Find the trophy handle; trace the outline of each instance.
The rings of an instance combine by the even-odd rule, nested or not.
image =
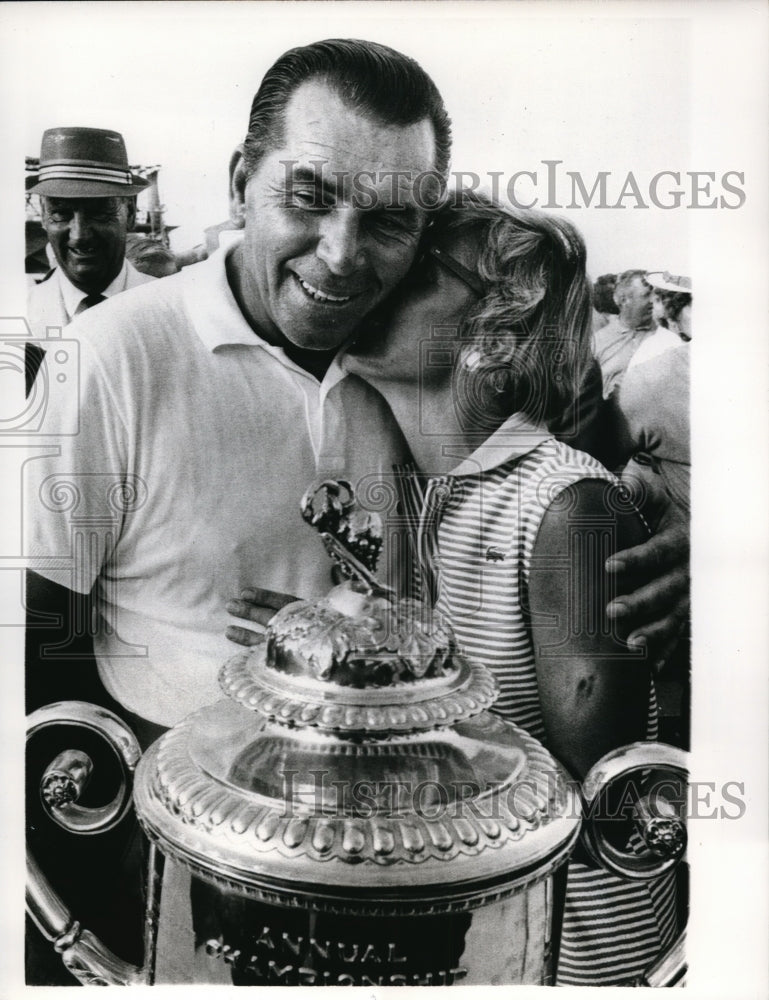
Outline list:
[[[688,755],[682,750],[667,744],[651,742],[639,742],[617,749],[599,760],[584,778],[582,795],[585,819],[581,835],[584,847],[595,863],[623,879],[640,880],[653,879],[675,867],[683,857],[687,843],[685,823],[663,791],[672,789],[677,793],[685,789],[688,776]],[[638,798],[633,807],[633,821],[644,847],[640,852],[621,851],[608,842],[602,829],[601,805],[606,802],[606,794],[611,785],[620,780],[627,780],[634,772],[654,772],[655,779],[648,793]],[[685,950],[686,934],[685,929],[665,953],[629,986],[672,987],[682,985],[687,969]],[[670,776],[666,783],[664,775]]]
[[[633,985],[658,988],[684,986],[684,979],[688,969],[685,952],[686,942],[686,934],[684,930],[667,951],[654,963],[646,970],[638,982]]]
[[[688,774],[687,753],[667,744],[652,742],[638,742],[619,748],[600,759],[587,774],[582,785],[582,797],[585,817],[581,835],[586,851],[597,865],[624,879],[635,880],[655,879],[676,866],[684,855],[687,844],[686,825],[668,796],[672,789],[675,799],[685,790]],[[619,781],[627,781],[635,772],[654,772],[655,778],[648,793],[638,798],[633,807],[633,822],[644,847],[638,851],[618,849],[606,839],[603,825],[617,819],[604,811],[609,788]]]
[[[40,789],[44,809],[52,820],[69,832],[90,835],[106,832],[122,820],[131,806],[133,772],[141,754],[137,739],[118,717],[105,709],[83,702],[72,701],[53,703],[34,712],[27,718],[27,739],[43,729],[58,725],[80,726],[101,736],[116,755],[120,764],[121,776],[118,792],[108,804],[94,808],[79,806],[78,800],[87,784],[93,766],[89,757],[80,751],[66,750],[51,763],[42,777]],[[26,910],[43,935],[52,942],[67,969],[82,985],[133,985],[147,982],[144,970],[118,958],[89,931],[81,927],[45,877],[31,853],[27,850]]]

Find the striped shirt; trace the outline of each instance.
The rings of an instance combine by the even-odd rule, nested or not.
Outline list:
[[[451,623],[463,652],[484,662],[494,673],[502,690],[494,710],[545,742],[545,732],[539,700],[534,652],[527,614],[533,548],[544,514],[566,487],[586,478],[613,482],[613,477],[593,458],[541,433],[538,443],[508,447],[506,460],[475,455],[476,472],[467,460],[449,476],[403,478],[403,504],[419,556],[412,568],[415,591],[425,599],[433,599],[436,607]],[[574,862],[570,863],[558,973],[559,985],[610,985],[639,976],[674,939],[676,932],[674,873],[653,882],[625,882],[608,873]],[[647,739],[657,737],[657,706],[652,684],[650,692]]]

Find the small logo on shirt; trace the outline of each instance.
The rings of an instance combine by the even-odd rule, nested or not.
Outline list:
[[[491,546],[486,550],[485,557],[486,561],[493,562],[500,562],[505,559],[504,552],[499,548],[495,546]]]

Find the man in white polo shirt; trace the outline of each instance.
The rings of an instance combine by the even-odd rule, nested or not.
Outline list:
[[[58,699],[83,698],[116,710],[128,720],[143,747],[190,712],[221,697],[216,676],[233,649],[226,637],[228,599],[253,583],[278,591],[317,597],[332,585],[330,561],[316,532],[299,515],[299,499],[316,476],[343,477],[356,484],[404,458],[400,435],[385,406],[362,381],[343,376],[333,359],[338,348],[407,274],[428,218],[420,199],[435,201],[449,162],[450,126],[440,95],[416,62],[379,45],[338,40],[287,52],[267,74],[254,100],[246,141],[231,160],[231,212],[245,223],[243,237],[200,264],[107,301],[74,320],[69,331],[80,347],[80,392],[57,393],[50,399],[51,455],[33,457],[26,465],[27,555],[31,561],[27,590],[27,707]],[[136,898],[140,868],[131,831],[117,830],[109,843],[88,849],[89,877],[68,888],[67,900],[86,925],[125,955],[141,914]],[[47,829],[32,845],[46,870],[61,866],[65,848]],[[114,928],[102,913],[105,883],[115,908]]]
[[[448,166],[449,121],[435,85],[414,61],[374,43],[336,41],[291,50],[268,72],[254,101],[247,139],[230,164],[232,217],[245,219],[243,238],[198,265],[109,301],[76,320],[71,329],[80,342],[80,400],[67,393],[53,403],[59,455],[28,462],[29,555],[33,561],[27,602],[41,611],[61,610],[67,621],[91,621],[90,605],[99,613],[93,640],[99,675],[108,693],[134,717],[164,728],[218,697],[217,673],[228,654],[226,600],[251,583],[312,598],[331,585],[330,564],[317,533],[301,521],[297,504],[314,477],[329,474],[357,483],[403,458],[401,436],[383,403],[361,381],[343,376],[333,359],[338,348],[406,275],[428,218],[422,201],[435,203]],[[64,636],[43,625],[29,630],[28,691],[34,708],[36,668],[61,679],[59,697],[77,693],[74,661],[82,636]]]

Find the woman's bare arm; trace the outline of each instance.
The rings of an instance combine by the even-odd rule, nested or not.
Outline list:
[[[625,644],[618,623],[608,620],[605,609],[611,598],[611,577],[605,572],[605,560],[615,552],[642,543],[647,533],[635,512],[619,512],[612,486],[599,480],[584,480],[569,488],[562,501],[552,505],[544,516],[534,548],[529,585],[529,605],[541,707],[550,750],[580,779],[601,756],[618,745],[645,738],[650,676],[648,660],[644,650],[630,650]]]

